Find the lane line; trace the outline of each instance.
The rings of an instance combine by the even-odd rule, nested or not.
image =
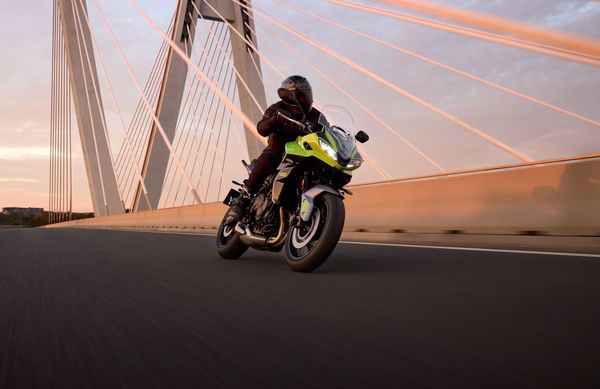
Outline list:
[[[365,242],[347,241],[340,241],[340,243],[348,244],[381,246],[398,247],[414,248],[437,249],[448,250],[471,251],[494,252],[503,253],[526,254],[548,255],[563,256],[589,257],[600,258],[600,254],[584,253],[561,252],[547,251],[516,250],[514,249],[498,249],[480,248],[456,246],[447,246],[425,245],[408,244],[388,243]]]
[[[600,254],[586,253],[559,252],[549,251],[516,250],[514,249],[501,249],[481,248],[457,246],[447,246],[425,245],[410,244],[390,243],[366,242],[347,241],[341,241],[338,243],[345,244],[381,246],[394,247],[414,248],[435,249],[446,250],[469,251],[492,252],[504,253],[521,254],[547,255],[562,256],[596,258],[600,258]],[[153,233],[165,234],[184,235],[206,236],[215,237],[215,234],[202,233],[180,232],[140,230],[116,230],[119,231]]]

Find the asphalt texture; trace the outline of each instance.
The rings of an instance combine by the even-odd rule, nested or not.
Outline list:
[[[310,388],[600,388],[600,258],[592,258],[340,244],[328,262],[314,274],[300,274],[289,271],[281,254],[250,251],[240,260],[222,260],[215,254],[214,237],[152,233],[91,230],[21,229],[0,231],[0,388]]]

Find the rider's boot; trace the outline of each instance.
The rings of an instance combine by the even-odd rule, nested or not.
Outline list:
[[[226,223],[238,222],[242,220],[246,210],[250,202],[251,196],[244,186],[240,191],[240,195],[232,201],[232,205],[229,211],[228,216]]]

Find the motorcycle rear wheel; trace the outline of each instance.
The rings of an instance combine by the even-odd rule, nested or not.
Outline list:
[[[226,259],[237,259],[246,252],[249,246],[242,242],[239,234],[235,230],[236,222],[225,224],[229,211],[228,211],[221,222],[218,230],[216,239],[217,247],[217,253],[222,257]]]
[[[286,262],[291,269],[298,272],[312,272],[324,263],[336,247],[342,232],[345,220],[345,210],[343,202],[341,198],[329,193],[325,193],[315,199],[315,204],[311,218],[307,224],[301,227],[293,226],[288,233],[285,248],[285,254]]]

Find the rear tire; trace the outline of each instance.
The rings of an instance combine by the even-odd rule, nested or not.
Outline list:
[[[345,220],[345,210],[343,202],[341,198],[330,193],[325,193],[315,199],[315,205],[308,225],[305,228],[291,227],[287,237],[285,248],[285,255],[286,261],[289,267],[298,272],[312,272],[324,263],[336,247],[342,232]]]
[[[238,222],[234,222],[229,224],[225,224],[225,220],[227,219],[229,211],[228,211],[221,222],[217,234],[217,253],[222,257],[226,259],[237,259],[246,252],[249,247],[240,240],[240,235],[235,230],[235,226]]]

